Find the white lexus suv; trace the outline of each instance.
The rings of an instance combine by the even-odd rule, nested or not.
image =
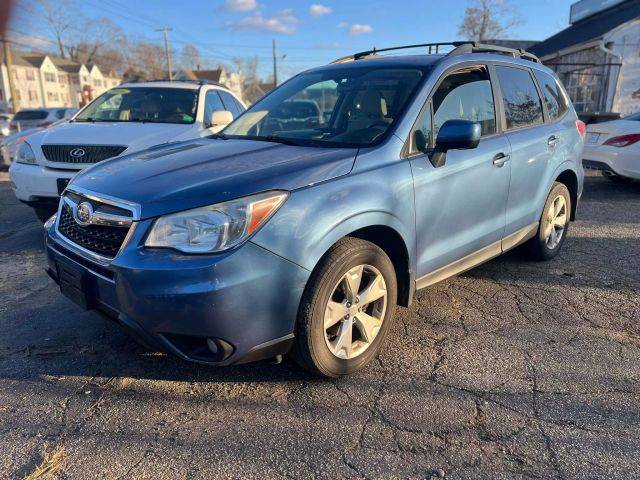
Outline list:
[[[155,81],[157,82],[125,83],[104,93],[84,108],[69,121],[31,135],[24,140],[9,170],[13,189],[18,199],[32,206],[40,219],[44,221],[56,211],[59,196],[69,181],[81,170],[103,160],[149,148],[156,145],[177,142],[209,135],[222,129],[245,110],[244,104],[222,85],[205,82],[173,81]]]

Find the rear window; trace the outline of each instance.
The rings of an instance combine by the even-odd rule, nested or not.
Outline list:
[[[555,120],[563,116],[568,111],[568,104],[559,84],[556,79],[546,73],[534,70],[534,74],[537,80],[543,95],[546,106],[551,120]]]
[[[21,111],[17,112],[13,119],[15,121],[38,120],[46,119],[48,115],[48,112],[43,110],[31,110],[27,111]]]
[[[524,69],[502,66],[497,66],[496,69],[502,94],[507,125],[507,129],[512,129],[525,127],[543,123],[542,103],[537,90],[529,71]]]

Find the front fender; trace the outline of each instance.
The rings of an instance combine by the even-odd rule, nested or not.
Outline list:
[[[292,192],[284,205],[251,241],[309,270],[313,270],[320,259],[339,239],[357,230],[371,226],[384,226],[392,228],[402,237],[409,256],[410,266],[414,269],[415,249],[415,226],[413,186],[409,162],[399,161],[376,168],[358,172],[326,182]]]

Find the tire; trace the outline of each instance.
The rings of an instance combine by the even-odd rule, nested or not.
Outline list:
[[[534,260],[547,261],[553,259],[560,251],[568,233],[571,208],[571,197],[569,191],[565,185],[559,182],[555,182],[546,200],[540,220],[538,230],[535,236],[525,244],[530,255]],[[560,203],[559,196],[564,200],[564,213],[565,217],[564,226],[561,231],[554,227],[556,237],[555,241],[551,241],[549,234],[550,232],[549,216],[555,212],[556,200]],[[554,212],[550,211],[554,205]]]
[[[303,295],[296,325],[293,358],[304,368],[316,374],[327,377],[337,377],[353,373],[363,368],[377,356],[388,332],[392,326],[397,298],[397,284],[396,275],[392,262],[383,250],[374,244],[358,238],[346,237],[336,243],[320,261],[311,276]],[[325,330],[325,314],[330,311],[329,300],[342,308],[349,305],[349,298],[355,298],[355,304],[360,301],[357,296],[347,293],[349,283],[345,279],[348,272],[356,272],[362,267],[358,292],[364,297],[359,307],[363,313],[371,313],[366,318],[379,317],[374,319],[383,322],[375,327],[376,334],[371,334],[372,341],[367,341],[362,321],[356,317],[359,315],[358,305],[351,305],[349,320],[343,318],[341,312],[335,317],[343,320]],[[370,303],[364,303],[367,291],[374,292],[373,285],[381,285],[379,275],[383,278],[387,296]],[[353,343],[349,342],[349,346],[335,353],[340,343],[340,333],[351,320]],[[382,299],[386,299],[384,303],[384,312],[381,311]],[[383,288],[375,288],[376,292],[382,292]],[[368,298],[375,298],[376,294],[371,294]]]

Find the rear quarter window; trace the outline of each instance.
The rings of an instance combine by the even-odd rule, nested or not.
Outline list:
[[[553,121],[562,117],[568,111],[568,103],[557,80],[552,76],[542,72],[534,70],[534,76],[536,77],[546,105],[550,120]]]
[[[530,126],[543,123],[543,111],[540,97],[531,75],[528,70],[513,67],[501,66],[496,66],[496,70],[502,94],[506,120],[508,130]]]

